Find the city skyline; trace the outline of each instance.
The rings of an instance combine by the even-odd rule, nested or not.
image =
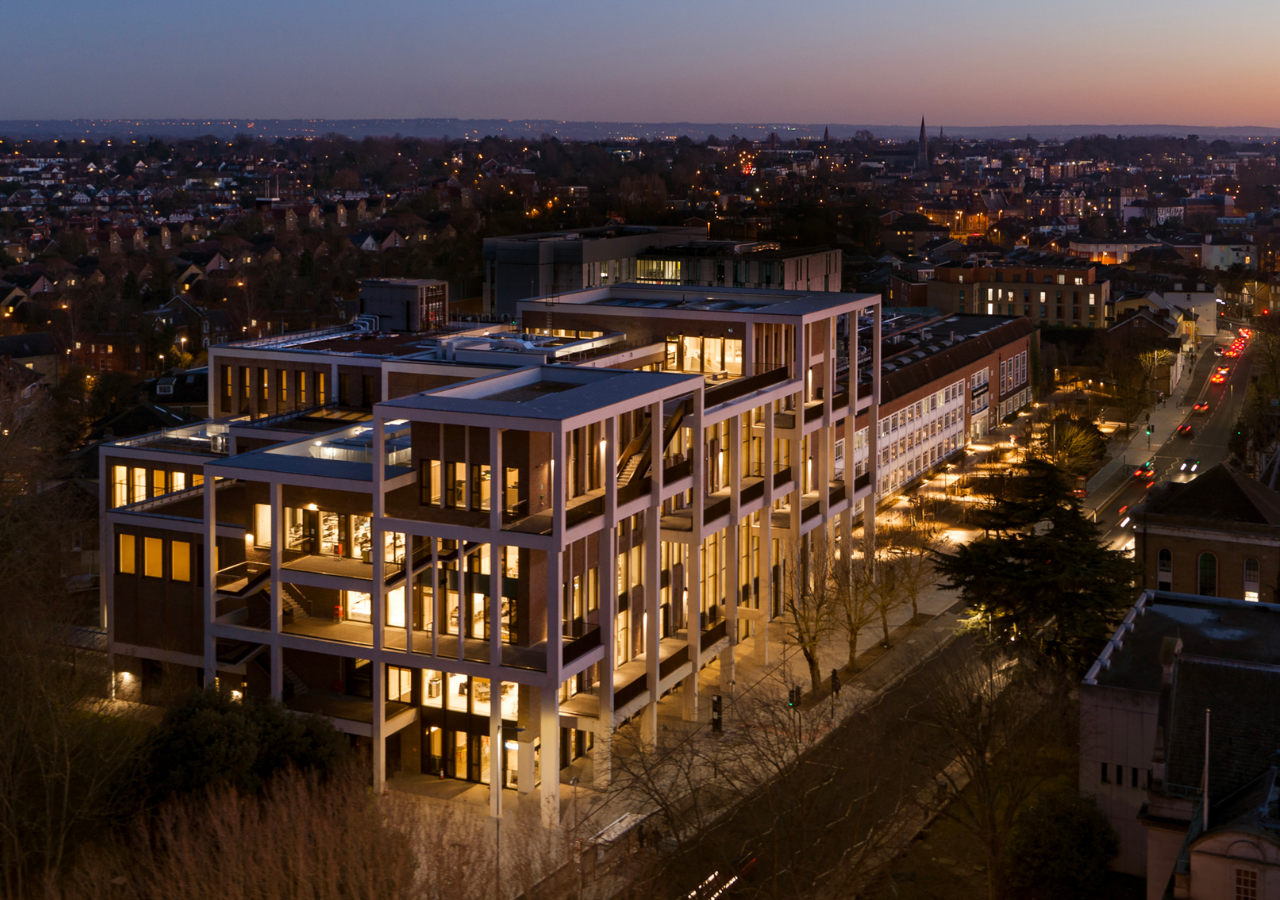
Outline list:
[[[1241,20],[1261,30],[1280,24],[1280,10],[1251,0],[1220,4],[1209,18],[1188,3],[1133,2],[1118,10],[1093,0],[1073,6],[1073,16],[991,0],[958,22],[932,0],[920,0],[888,9],[820,2],[807,5],[808,16],[781,23],[763,5],[708,2],[691,9],[664,1],[646,7],[654,28],[631,27],[568,0],[543,5],[535,17],[505,0],[445,8],[386,1],[372,12],[328,3],[281,3],[264,8],[233,1],[215,23],[147,1],[108,10],[77,0],[60,1],[10,13],[14,33],[57,34],[61,60],[50,67],[46,41],[21,42],[13,48],[9,89],[0,100],[0,119],[222,117],[341,118],[483,117],[613,121],[675,121],[908,122],[923,113],[927,121],[985,126],[1078,122],[1196,123],[1226,127],[1280,125],[1280,111],[1241,87],[1267,77],[1261,57],[1231,53],[1208,70],[1188,64],[1155,74],[1135,44],[1171,47],[1238,40]]]

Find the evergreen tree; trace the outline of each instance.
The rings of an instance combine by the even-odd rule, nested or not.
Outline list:
[[[1070,678],[1078,676],[1091,662],[1125,610],[1131,605],[1136,566],[1126,553],[1110,549],[1100,542],[1096,526],[1083,515],[1066,474],[1042,460],[1030,459],[1007,476],[1004,489],[983,516],[988,535],[935,558],[939,573],[949,581],[944,587],[958,591],[972,612],[971,628],[992,647],[1034,664],[1050,666]]]

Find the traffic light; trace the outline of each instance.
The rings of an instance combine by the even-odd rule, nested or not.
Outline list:
[[[838,696],[840,691],[841,685],[838,670],[834,668],[831,671],[831,688],[834,695]]]
[[[1153,434],[1154,429],[1153,426],[1148,424],[1146,427],[1146,434],[1149,435]]]
[[[789,689],[788,698],[788,708],[799,708],[802,694],[800,687],[793,687]]]
[[[713,732],[722,732],[722,699],[720,695],[713,695],[712,700],[712,717],[711,722]]]

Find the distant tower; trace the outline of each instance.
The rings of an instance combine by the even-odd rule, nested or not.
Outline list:
[[[930,168],[927,142],[927,138],[924,118],[922,118],[918,142],[916,165],[916,171],[926,171]]]
[[[824,147],[828,145],[830,140],[829,131],[829,126],[824,129],[823,145]]]

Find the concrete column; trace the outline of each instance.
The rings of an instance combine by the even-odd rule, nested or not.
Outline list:
[[[742,357],[743,369],[743,376],[748,377],[758,374],[755,369],[756,357],[754,344],[755,338],[755,324],[751,321],[746,321],[743,338],[743,353]]]
[[[868,470],[870,474],[871,492],[863,501],[864,551],[874,567],[876,500],[880,480],[879,465],[879,408],[881,397],[881,349],[882,307],[878,304],[873,307],[873,329],[871,339],[872,400],[869,412],[868,443]]]
[[[489,809],[491,817],[500,818],[503,813],[502,785],[503,777],[502,761],[503,755],[503,734],[501,714],[501,686],[500,674],[497,664],[491,667],[490,686],[489,744],[490,750],[489,767],[490,771],[489,798]]]
[[[654,504],[644,512],[644,559],[645,659],[650,701],[641,712],[640,726],[642,741],[650,747],[657,747],[657,709],[660,654],[660,523],[661,506]]]
[[[701,601],[701,557],[702,541],[689,545],[689,559],[686,568],[687,599],[686,607],[688,656],[693,664],[691,673],[683,679],[683,702],[682,715],[685,721],[696,721],[698,716],[698,674],[700,669]],[[695,478],[695,493],[702,489]],[[695,521],[695,535],[701,532]]]
[[[741,527],[736,515],[730,518],[730,524],[726,530],[726,552],[728,556],[728,564],[726,568],[725,608],[726,630],[729,637],[728,646],[719,654],[720,670],[720,682],[722,691],[727,692],[735,673],[735,652],[738,636],[738,607],[741,596],[740,549]],[[733,493],[737,495],[736,485]]]
[[[386,679],[385,664],[375,658],[371,661],[372,671],[372,720],[371,724],[373,793],[376,795],[384,792],[386,779],[385,725]],[[376,612],[373,619],[377,622],[378,618]]]
[[[517,688],[519,701],[518,725],[525,730],[518,733],[519,746],[517,764],[517,774],[518,790],[521,795],[533,793],[537,776],[535,768],[534,743],[539,734],[540,728],[541,689],[523,684]]]
[[[270,549],[270,629],[273,635],[279,634],[282,628],[282,620],[284,607],[280,573],[281,569],[280,558],[284,548],[284,513],[282,495],[282,485],[278,482],[268,483],[270,511],[270,533],[269,537]]]
[[[386,621],[385,550],[384,514],[385,464],[385,432],[384,421],[376,416],[373,421],[373,444],[372,479],[373,483],[371,537],[372,544],[371,617],[374,651],[381,651],[384,646],[384,630]]]
[[[599,583],[600,587],[599,610],[599,628],[603,655],[600,666],[598,693],[599,701],[599,718],[602,733],[611,733],[613,721],[613,691],[615,664],[615,635],[617,616],[616,566],[617,554],[617,529],[611,514],[606,512],[606,528],[600,533],[599,546]]]
[[[567,493],[566,488],[567,462],[565,452],[565,434],[558,425],[557,430],[552,433],[552,459],[550,465],[551,476],[552,520],[552,536],[558,547],[563,539],[566,517],[565,505]]]
[[[611,784],[611,756],[612,728],[602,720],[601,727],[596,733],[592,750],[593,776],[592,786],[598,790],[606,789]]]
[[[542,823],[545,828],[558,828],[560,824],[560,773],[558,691],[557,686],[547,685],[541,689],[540,720],[541,753],[541,776],[540,799]]]
[[[282,648],[275,638],[269,648],[270,670],[270,694],[272,699],[278,702],[283,702],[283,688],[284,676],[283,669],[284,665]]]
[[[216,490],[216,476],[206,474],[204,485],[204,600],[203,618],[204,660],[204,685],[206,689],[213,689],[217,675],[216,642],[210,630],[217,614],[216,591],[217,555]]]
[[[757,663],[763,667],[768,665],[769,655],[769,630],[773,607],[772,552],[772,507],[767,505],[761,510],[759,531],[760,551],[760,616],[756,623],[757,631],[754,653]]]

